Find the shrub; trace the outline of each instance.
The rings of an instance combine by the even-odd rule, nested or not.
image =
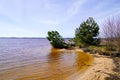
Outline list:
[[[106,44],[107,49],[110,50],[114,50],[116,46],[118,50],[120,53],[120,16],[114,16],[116,17],[112,17],[108,18],[104,21],[103,32],[105,38]]]

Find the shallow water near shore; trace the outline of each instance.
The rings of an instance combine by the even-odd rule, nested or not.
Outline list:
[[[75,50],[56,49],[50,47],[49,41],[46,40],[48,39],[0,39],[0,80],[74,80],[81,73],[85,70],[91,65],[93,61],[93,57],[88,54]]]

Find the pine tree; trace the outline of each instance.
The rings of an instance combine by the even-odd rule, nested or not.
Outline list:
[[[48,35],[47,39],[50,41],[51,45],[55,48],[66,48],[67,46],[67,45],[61,35],[56,31],[48,31]]]
[[[99,28],[98,24],[94,21],[92,17],[89,17],[87,20],[82,23],[81,23],[79,28],[76,28],[75,32],[75,36],[74,41],[75,39],[75,44],[80,47],[92,45],[96,45],[99,44],[100,41],[98,37],[97,37],[99,34]]]

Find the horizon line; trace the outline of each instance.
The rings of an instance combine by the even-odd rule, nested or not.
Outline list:
[[[0,37],[1,38],[17,38],[15,39],[20,38],[47,38],[45,37]],[[65,38],[73,38],[71,37],[62,37]]]

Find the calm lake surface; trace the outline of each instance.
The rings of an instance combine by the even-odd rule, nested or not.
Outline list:
[[[48,40],[46,39],[42,39],[38,38],[34,39],[26,39],[18,38],[20,39],[13,38],[15,39],[10,38],[4,39],[0,38],[0,80],[68,80],[75,80],[79,74],[81,70],[81,72],[86,69],[87,69],[90,64],[91,64],[92,58],[91,56],[85,53],[78,52],[71,50],[63,50],[51,49],[51,45],[50,45]]]

